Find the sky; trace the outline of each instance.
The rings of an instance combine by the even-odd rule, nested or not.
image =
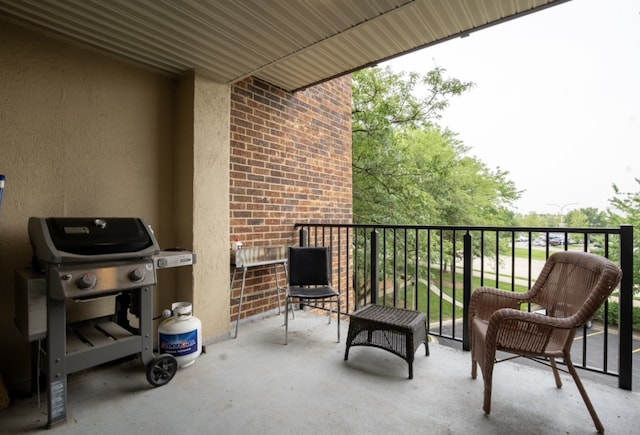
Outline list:
[[[640,177],[640,0],[573,0],[550,8],[406,55],[382,64],[396,71],[426,72],[437,66],[446,69],[445,76],[476,83],[471,90],[451,100],[438,124],[454,132],[469,150],[468,154],[477,158],[490,168],[504,170],[522,193],[514,208],[517,213],[565,213],[574,209],[593,207],[602,210],[610,207],[609,200],[615,196],[613,183],[626,192],[640,192],[640,185],[634,179]]]

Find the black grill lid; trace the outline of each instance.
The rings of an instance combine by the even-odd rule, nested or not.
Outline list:
[[[46,220],[53,243],[59,250],[82,255],[92,255],[133,252],[142,250],[152,245],[152,241],[140,220],[129,218],[48,218]]]
[[[159,250],[157,243],[149,227],[140,218],[118,217],[101,218],[65,217],[52,217],[48,218],[29,218],[29,236],[36,255],[41,261],[58,263],[72,261],[120,258],[129,258],[133,256],[149,256],[157,254]]]

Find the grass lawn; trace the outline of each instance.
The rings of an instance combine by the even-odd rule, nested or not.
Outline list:
[[[453,304],[444,298],[441,299],[438,293],[432,291],[428,293],[426,282],[420,281],[418,288],[418,310],[426,313],[428,310],[430,318],[439,318],[441,314],[443,320],[453,317]],[[442,278],[442,294],[453,300],[453,295],[452,272],[444,272]],[[456,286],[455,299],[461,304],[463,300],[463,275],[460,273],[456,273]],[[414,286],[408,286],[406,293],[407,307],[412,309],[415,305],[414,292]],[[431,285],[440,288],[439,269],[432,269]],[[405,292],[402,290],[397,293],[397,306],[405,306]],[[498,287],[504,290],[511,290],[511,283],[500,282]],[[480,287],[480,277],[473,277],[472,289]],[[393,292],[389,292],[386,296],[386,301],[388,305],[393,305]],[[515,292],[523,292],[527,291],[527,287],[519,285],[515,285]],[[462,307],[456,307],[455,316],[457,319],[462,318]]]
[[[429,313],[430,319],[439,319],[446,320],[452,318],[454,314],[454,305],[446,299],[451,300],[454,296],[452,276],[452,272],[443,272],[440,279],[440,268],[431,268],[431,285],[437,287],[446,297],[441,298],[437,291],[427,291],[427,284],[423,282],[426,278],[422,278],[418,285],[418,300],[417,309],[422,312]],[[395,306],[405,306],[405,293],[407,302],[405,307],[415,309],[414,285],[407,286],[406,293],[403,289],[397,293]],[[463,300],[463,276],[460,272],[455,274],[456,283],[455,300],[461,304]],[[546,249],[532,249],[530,259],[546,261]],[[504,290],[511,291],[511,275],[500,275],[506,280],[498,282],[498,288]],[[515,247],[515,258],[529,259],[529,249]],[[513,291],[521,293],[528,290],[527,286],[515,284]],[[473,276],[472,290],[481,286],[481,278]],[[394,305],[394,295],[392,291],[385,296],[387,304]],[[462,307],[455,307],[455,319],[462,319]],[[489,283],[485,280],[485,286],[494,287],[496,283],[494,278]],[[634,326],[638,327],[637,322],[634,317]]]

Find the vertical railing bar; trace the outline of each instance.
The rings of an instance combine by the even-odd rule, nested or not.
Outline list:
[[[341,258],[342,260],[341,241],[341,231],[342,230],[338,229],[337,240],[337,248],[338,254],[337,252],[338,262],[338,274],[337,287],[340,298],[341,296],[341,289],[342,269],[342,265]],[[331,235],[332,242],[333,240],[333,227],[331,227],[332,230]],[[341,315],[341,312],[338,312],[338,315]],[[348,309],[344,311],[348,313]]]
[[[527,260],[528,270],[527,279],[528,289],[533,285],[532,279],[533,281],[532,269],[531,271],[532,266],[533,256],[532,257],[533,251],[533,232],[529,230],[528,234],[527,247],[528,251],[527,256]]]
[[[546,230],[545,235],[546,258],[550,257],[549,256],[550,247],[549,240],[549,236],[550,232]]]
[[[364,298],[362,300],[365,305],[371,300],[371,294],[367,294],[371,287],[369,281],[371,277],[371,269],[373,265],[370,260],[371,256],[371,248],[369,234],[367,227],[360,230],[361,244],[363,247],[360,260],[362,263],[362,271],[360,275],[363,281],[362,288]]]
[[[415,259],[414,282],[414,300],[413,309],[417,311],[419,310],[419,271],[420,273],[419,264],[419,229],[415,228]]]
[[[495,288],[500,288],[499,280],[500,268],[500,259],[499,238],[500,232],[499,230],[495,232],[495,242],[496,240],[495,246],[496,250],[495,267]]]
[[[516,291],[516,273],[515,250],[516,247],[515,244],[515,231],[511,231],[511,272],[512,270],[511,277],[511,286],[512,292]]]
[[[444,251],[443,240],[444,236],[442,228],[439,232],[440,236],[440,241],[439,239],[440,244],[439,248],[440,252],[439,254],[440,260],[439,286],[439,327],[440,333],[442,333],[443,323],[442,317],[443,303],[443,279],[444,257]]]
[[[407,267],[408,267],[407,261],[408,259],[408,232],[406,228],[404,230],[404,263],[403,267],[404,279],[404,291],[403,289],[404,297],[404,309],[408,308],[407,303],[407,287],[408,283],[407,279],[408,271]]]
[[[430,228],[427,232],[427,253],[426,264],[427,272],[426,270],[427,280],[426,287],[427,287],[426,291],[427,305],[426,309],[427,313],[427,324],[430,325],[431,321],[431,273],[432,251],[431,253],[432,236],[431,238],[432,232]]]
[[[387,282],[390,278],[393,281],[394,272],[392,263],[391,267],[391,271],[387,269],[387,253],[389,249],[393,250],[393,246],[389,248],[389,244],[387,239],[390,237],[393,242],[394,238],[394,229],[390,228],[385,235],[383,243],[384,247],[382,255],[383,259],[383,272],[384,276],[383,281],[383,293],[384,299],[383,303],[386,307],[387,303],[387,293],[388,291],[387,286]],[[388,276],[391,275],[391,278]]]
[[[619,304],[620,327],[619,364],[619,387],[628,390],[632,390],[633,338],[633,272],[634,268],[633,261],[634,252],[633,241],[633,226],[629,225],[622,225],[620,228],[620,257],[622,273],[622,279],[620,287]],[[608,251],[608,233],[605,237],[605,246]]]
[[[608,371],[608,352],[609,336],[608,332],[609,328],[609,303],[607,298],[604,303],[603,307],[604,311],[604,322],[603,329],[604,327],[603,346],[603,370],[606,374]],[[608,241],[606,238],[606,249],[608,253]]]
[[[381,284],[383,297],[383,301],[382,305],[386,305],[387,283],[387,273],[386,260],[387,244],[387,240],[388,234],[386,226],[383,230],[382,243],[382,282]]]
[[[392,273],[391,280],[393,283],[393,307],[395,307],[398,299],[398,295],[396,283],[398,282],[398,258],[397,254],[398,246],[398,236],[397,229],[394,227],[391,233],[393,242],[391,248],[392,252],[391,261]],[[387,296],[385,292],[385,306],[386,304]]]
[[[354,248],[354,288],[356,295],[355,303],[356,309],[360,307],[361,293],[360,295],[361,288],[364,288],[360,285],[361,277],[360,271],[362,268],[360,264],[360,250],[358,246],[359,242],[359,233],[358,228],[354,228],[353,240]],[[364,277],[364,271],[363,274]]]
[[[361,260],[363,265],[362,278],[363,281],[362,290],[364,293],[364,297],[365,305],[367,300],[366,296],[367,288],[371,288],[367,281],[371,278],[371,273],[370,269],[374,266],[371,262],[366,259],[372,254],[368,254],[370,247],[370,241],[367,235],[367,229],[363,228],[361,232],[362,243],[363,249],[362,256]],[[371,299],[373,295],[369,295],[369,299]],[[366,248],[369,247],[369,249]]]
[[[480,234],[480,286],[484,286],[485,280],[485,231],[481,229]]]
[[[605,336],[603,342],[603,370],[605,370],[606,364],[608,360],[608,348],[606,345],[608,337],[605,331]],[[610,245],[609,235],[605,233],[604,248],[604,256],[609,259],[609,243]],[[585,336],[585,340],[584,348],[583,352],[586,353],[586,343],[587,339],[586,328],[583,334]],[[621,308],[622,299],[619,299],[619,304],[620,302],[619,308]],[[605,300],[605,309],[608,308]],[[605,323],[605,328],[609,327]],[[622,342],[622,337],[620,341]],[[585,357],[586,360],[586,354]]]
[[[603,371],[608,374],[608,345],[609,347],[608,321],[609,301],[605,300],[603,307],[604,311],[604,324],[603,347],[603,362],[602,360],[603,367]]]
[[[463,343],[463,350],[469,351],[471,349],[469,325],[469,305],[471,297],[473,274],[473,241],[470,232],[467,230],[464,236],[463,243],[463,265],[464,269],[463,274]]]
[[[349,312],[350,303],[349,305],[351,292],[348,284],[352,281],[348,278],[353,276],[351,270],[350,252],[351,252],[350,245],[350,227],[345,227],[345,233],[346,265],[346,270],[345,285],[347,293],[347,308],[346,312]],[[354,293],[354,299],[356,296],[354,291]],[[354,308],[355,306],[355,299],[354,301]]]
[[[452,336],[455,340],[456,334],[456,289],[457,285],[456,274],[457,270],[456,268],[457,264],[456,260],[457,246],[457,234],[455,230],[451,233],[452,243],[452,258],[451,262],[452,276],[452,331]]]
[[[365,251],[362,260],[366,267],[365,274],[365,294],[368,288],[370,293],[368,296],[368,300],[372,300],[373,296],[372,289],[372,285],[370,282],[372,274],[372,268],[377,267],[377,262],[372,262],[372,250],[370,234],[370,228],[364,228],[362,235],[363,243],[365,247]]]
[[[371,235],[371,301],[372,304],[378,304],[378,291],[379,269],[379,245],[378,234],[376,230],[372,228]]]
[[[299,231],[299,246],[303,247],[308,245],[308,232],[309,230],[304,227],[301,227]]]
[[[531,288],[533,279],[532,268],[533,262],[532,264],[533,259],[532,252],[533,252],[532,247],[532,237],[533,233],[529,231],[528,236],[528,288]]]

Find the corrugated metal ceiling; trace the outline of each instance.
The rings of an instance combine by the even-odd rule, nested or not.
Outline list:
[[[249,76],[255,76],[289,91],[297,90],[387,59],[566,1],[561,0],[168,0],[0,0],[0,18],[36,26],[71,39],[130,59],[172,74],[194,69],[222,83],[230,84]]]

